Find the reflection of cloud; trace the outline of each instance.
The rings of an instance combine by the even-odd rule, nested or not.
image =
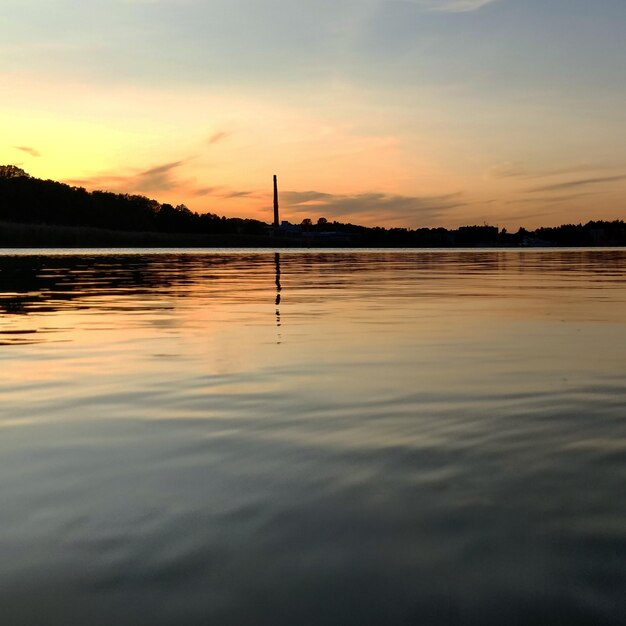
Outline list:
[[[207,141],[207,145],[212,145],[217,143],[225,139],[231,135],[231,133],[226,131],[221,131],[214,133]]]
[[[450,211],[468,204],[461,199],[461,194],[457,193],[435,196],[406,196],[372,192],[352,195],[330,194],[316,191],[298,192],[289,191],[282,194],[283,204],[292,213],[309,216],[313,214],[333,219],[361,219],[378,223],[390,220],[405,222],[436,222]]]
[[[617,176],[602,177],[581,179],[543,186],[530,189],[527,191],[534,192],[556,191],[586,186],[620,181],[626,179],[626,175],[619,175]]]
[[[31,147],[25,146],[14,146],[14,148],[23,152],[27,153],[32,156],[35,157],[40,157],[41,153],[35,149]]]
[[[404,0],[424,8],[426,10],[436,12],[456,13],[474,11],[480,9],[485,6],[498,1],[499,0]]]

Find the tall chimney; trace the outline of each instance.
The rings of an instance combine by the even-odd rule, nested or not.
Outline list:
[[[274,228],[278,228],[280,224],[279,221],[279,212],[278,195],[278,191],[277,176],[275,175],[273,176],[274,190]]]

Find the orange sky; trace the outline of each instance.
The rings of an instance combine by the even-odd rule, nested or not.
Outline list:
[[[582,3],[558,1],[542,14],[516,0],[408,0],[402,6],[383,0],[368,0],[360,4],[339,0],[334,10],[322,3],[315,10],[305,1],[264,23],[258,0],[246,0],[237,8],[220,0],[107,0],[96,7],[70,12],[70,3],[62,0],[54,14],[39,0],[14,5],[2,45],[0,120],[0,163],[16,163],[34,176],[61,180],[90,188],[136,193],[201,211],[271,220],[271,176],[279,174],[282,218],[297,222],[306,217],[391,226],[454,226],[485,222],[511,228],[624,217],[626,182],[626,145],[623,140],[625,88],[615,78],[624,71],[613,55],[624,46],[610,26],[610,10],[584,11]],[[594,48],[595,58],[575,57],[605,36],[606,55]],[[578,38],[565,31],[553,32],[563,21],[578,25]],[[47,31],[32,16],[35,7],[51,22]],[[214,24],[205,37],[197,24]],[[534,48],[524,48],[524,38],[533,37]],[[278,40],[270,38],[271,29],[281,27]],[[289,18],[293,34],[279,20]]]

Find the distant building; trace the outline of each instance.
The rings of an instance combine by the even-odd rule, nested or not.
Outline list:
[[[288,221],[283,220],[280,224],[279,229],[281,233],[287,234],[291,234],[293,235],[298,234],[298,235],[302,233],[302,226],[300,225],[292,224]]]
[[[273,224],[274,228],[279,228],[280,221],[279,220],[279,213],[278,192],[277,175],[273,175],[274,197],[274,217]]]
[[[524,236],[521,245],[524,247],[549,247],[553,246],[553,244],[537,237],[529,236]]]

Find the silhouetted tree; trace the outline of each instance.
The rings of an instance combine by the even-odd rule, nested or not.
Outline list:
[[[268,224],[257,220],[221,217],[214,213],[198,214],[184,205],[163,204],[141,195],[118,194],[100,190],[90,192],[83,188],[32,177],[16,165],[0,165],[0,221],[27,224],[90,227],[117,231],[221,235],[233,234],[263,236],[267,234]],[[308,237],[314,237],[317,232],[334,233],[319,239],[331,243],[388,247],[435,247],[497,245],[535,245],[536,241],[565,246],[596,245],[626,245],[626,225],[621,219],[612,222],[592,221],[585,224],[568,224],[531,231],[521,228],[515,234],[486,225],[462,227],[456,230],[441,228],[421,228],[417,229],[370,227],[332,221],[320,216],[314,225],[310,217],[303,219],[301,224]]]
[[[22,169],[14,165],[0,165],[0,177],[5,178],[17,178],[21,177],[30,178],[29,174],[28,174]]]

